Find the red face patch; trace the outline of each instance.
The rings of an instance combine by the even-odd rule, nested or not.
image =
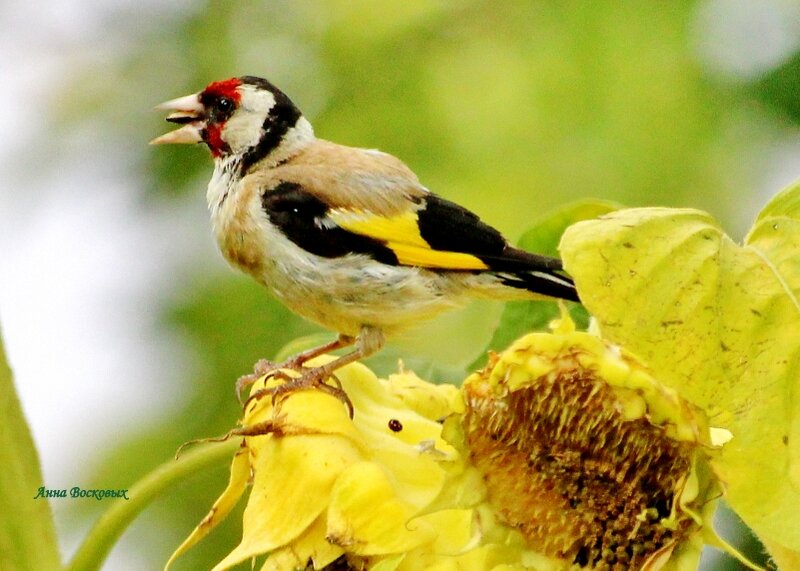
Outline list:
[[[233,100],[234,103],[238,103],[241,99],[241,95],[237,89],[242,83],[240,79],[236,78],[232,78],[226,80],[214,82],[208,85],[201,94],[201,100],[204,96],[210,99],[215,98],[227,98]]]
[[[204,135],[204,139],[212,154],[217,159],[227,147],[227,145],[222,138],[222,126],[218,124],[211,124],[206,127]]]
[[[231,79],[210,83],[200,94],[200,100],[206,110],[207,123],[203,131],[203,139],[211,151],[214,157],[218,157],[230,150],[222,135],[222,131],[225,123],[242,98],[238,88],[242,85],[242,81],[236,77]]]

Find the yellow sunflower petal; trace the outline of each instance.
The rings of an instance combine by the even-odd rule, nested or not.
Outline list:
[[[459,389],[455,386],[447,383],[436,385],[424,381],[411,371],[404,371],[400,373],[389,375],[387,382],[389,391],[398,396],[407,407],[428,419],[437,421],[463,408]]]
[[[244,513],[242,541],[228,556],[215,567],[215,571],[226,569],[249,558],[275,550],[296,540],[326,508],[333,485],[341,471],[347,466],[359,460],[360,453],[353,443],[345,437],[333,435],[298,435],[282,438],[270,434],[248,438],[254,477],[250,497]]]
[[[435,539],[436,532],[428,523],[412,519],[416,512],[411,506],[399,500],[392,484],[383,470],[372,462],[361,462],[350,467],[339,477],[331,494],[328,512],[328,539],[356,555],[378,555],[404,552]]]
[[[270,553],[260,571],[293,571],[297,569],[306,569],[308,564],[312,563],[315,569],[321,569],[334,561],[344,553],[343,549],[327,541],[326,536],[326,516],[322,515],[291,544]]]
[[[244,493],[250,474],[250,468],[247,448],[243,447],[236,451],[232,462],[229,482],[227,487],[213,505],[210,511],[192,532],[188,538],[180,545],[170,557],[165,567],[166,571],[177,558],[208,535],[230,512]]]
[[[444,473],[438,461],[440,457],[456,454],[451,445],[441,438],[442,425],[408,408],[400,397],[388,390],[390,386],[379,382],[370,371],[361,365],[344,368],[337,376],[353,402],[356,412],[352,424],[358,432],[364,444],[364,458],[384,467],[392,476],[394,489],[399,499],[419,509],[430,503],[439,493],[444,481]]]

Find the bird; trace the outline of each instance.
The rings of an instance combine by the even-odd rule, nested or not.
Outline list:
[[[199,92],[157,105],[178,128],[152,140],[151,144],[206,144],[215,162],[206,196],[215,238],[226,260],[267,288],[293,312],[338,334],[333,341],[305,351],[278,365],[264,360],[237,383],[237,390],[269,371],[295,370],[300,376],[284,377],[284,383],[270,390],[273,397],[316,387],[340,397],[354,414],[349,399],[339,387],[326,384],[339,368],[380,351],[387,338],[477,297],[504,300],[557,298],[579,302],[575,286],[558,259],[512,247],[502,234],[469,210],[428,190],[400,159],[378,150],[352,147],[317,138],[309,121],[286,94],[263,77],[243,76],[212,82]],[[351,351],[319,367],[304,366],[312,358],[342,348]]]

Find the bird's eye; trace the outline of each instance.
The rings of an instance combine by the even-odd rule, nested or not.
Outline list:
[[[216,106],[217,110],[222,113],[227,113],[233,110],[234,104],[232,100],[225,97],[223,97],[217,100]]]

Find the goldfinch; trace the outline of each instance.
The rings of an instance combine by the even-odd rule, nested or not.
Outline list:
[[[338,394],[342,391],[324,383],[336,369],[380,350],[386,337],[475,297],[505,300],[550,297],[578,301],[573,283],[564,273],[559,259],[525,252],[510,245],[501,234],[470,211],[429,191],[403,162],[381,151],[345,146],[317,138],[308,120],[285,94],[264,78],[247,76],[214,82],[198,93],[164,102],[157,108],[172,112],[165,120],[182,126],[150,142],[154,144],[205,143],[214,157],[214,170],[206,193],[215,237],[226,260],[265,286],[294,312],[339,334],[336,341],[304,352],[280,365],[303,372],[301,376],[280,386],[279,393],[314,387]],[[353,345],[355,350],[321,367],[302,368],[304,362],[322,353]]]

